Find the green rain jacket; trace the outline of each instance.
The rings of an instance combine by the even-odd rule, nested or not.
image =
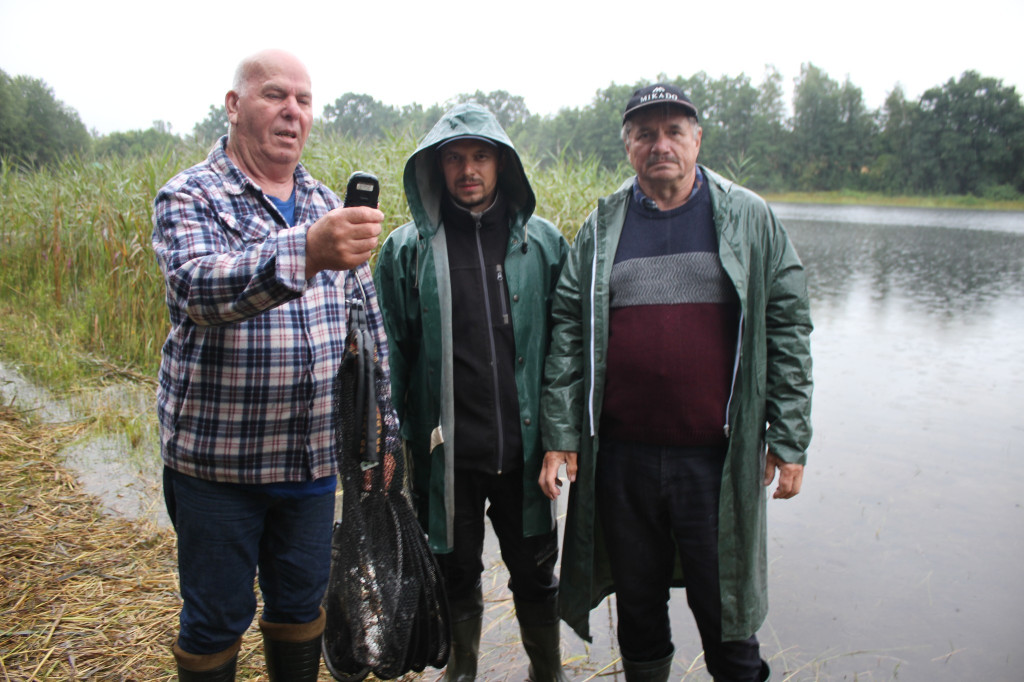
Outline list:
[[[524,455],[524,534],[531,537],[552,531],[555,523],[555,505],[543,495],[538,483],[544,453],[540,447],[539,414],[541,384],[550,335],[551,300],[568,253],[568,242],[551,222],[532,215],[537,204],[520,159],[507,135],[490,112],[473,103],[452,108],[430,131],[407,162],[404,173],[404,187],[413,220],[393,231],[382,246],[375,273],[378,297],[389,344],[391,376],[394,401],[412,463],[413,495],[421,523],[427,531],[432,551],[449,553],[453,547],[454,406],[452,352],[452,314],[448,256],[440,209],[445,185],[436,150],[446,140],[467,135],[483,137],[505,149],[505,160],[497,185],[508,201],[511,224],[504,267],[510,304],[516,353],[515,372]]]
[[[729,438],[721,488],[719,540],[723,641],[743,640],[756,632],[767,614],[766,541],[765,445],[784,461],[804,464],[811,435],[810,411],[812,387],[809,337],[812,329],[804,269],[781,224],[761,197],[701,167],[709,186],[721,261],[736,290],[741,307],[740,330],[732,397],[722,426]],[[559,601],[563,619],[584,639],[590,640],[589,612],[614,590],[595,505],[594,481],[604,386],[609,314],[609,279],[633,183],[632,178],[611,195],[600,200],[579,231],[559,283],[553,307],[554,326],[542,400],[542,438],[546,450],[578,452],[577,480],[571,485],[563,547]],[[685,579],[677,562],[675,585],[683,585]]]

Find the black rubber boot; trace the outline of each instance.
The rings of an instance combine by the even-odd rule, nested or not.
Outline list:
[[[178,681],[183,682],[234,682],[236,673],[237,657],[242,641],[240,637],[236,643],[224,650],[213,654],[199,655],[189,653],[180,648],[176,641],[172,646],[172,652],[177,663]]]
[[[563,673],[560,644],[560,619],[558,613],[557,601],[551,601],[536,603],[515,600],[517,619],[519,623],[523,644],[530,661],[528,676],[528,682],[568,682],[568,678]]]
[[[321,652],[321,637],[325,623],[325,611],[321,608],[319,617],[314,621],[303,624],[289,624],[271,623],[260,618],[259,625],[263,638],[266,667],[270,682],[316,682],[319,675]]]
[[[668,682],[674,655],[674,651],[662,659],[644,662],[635,662],[622,658],[623,669],[627,682]]]
[[[473,682],[476,678],[482,622],[483,607],[482,592],[478,589],[476,593],[468,599],[453,601],[448,604],[452,625],[451,653],[442,682]]]
[[[760,682],[768,682],[771,677],[771,669],[767,661],[762,658],[761,665],[761,673],[759,678]]]

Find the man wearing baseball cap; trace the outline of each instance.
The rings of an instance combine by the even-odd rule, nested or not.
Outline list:
[[[553,302],[553,332],[542,397],[542,439],[546,453],[540,484],[551,500],[559,496],[563,464],[571,484],[562,560],[560,605],[564,620],[589,641],[589,611],[615,591],[621,659],[627,681],[669,680],[674,654],[668,607],[670,587],[683,585],[702,640],[707,669],[716,681],[767,681],[771,669],[761,657],[756,632],[766,618],[766,487],[780,474],[773,498],[786,499],[799,493],[810,435],[811,372],[809,304],[803,267],[781,224],[762,198],[697,164],[702,136],[696,105],[675,85],[657,84],[637,89],[623,110],[622,139],[636,175],[598,203],[575,238]]]
[[[536,198],[510,139],[489,110],[472,103],[455,106],[438,121],[405,165],[404,186],[413,221],[393,231],[382,247],[375,275],[390,352],[394,401],[412,460],[414,502],[444,578],[453,629],[452,651],[444,679],[461,682],[476,679],[483,610],[482,579],[485,506],[507,567],[523,644],[530,660],[529,679],[535,682],[563,681],[560,647],[555,509],[537,485],[543,458],[539,429],[540,388],[550,332],[550,302],[569,248],[555,225],[534,215]]]

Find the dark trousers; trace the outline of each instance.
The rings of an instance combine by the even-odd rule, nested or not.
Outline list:
[[[717,680],[758,680],[760,672],[759,644],[755,636],[741,642],[722,642],[718,549],[718,509],[724,458],[724,448],[681,448],[654,446],[602,439],[598,455],[596,479],[597,503],[616,591],[619,645],[623,658],[636,662],[655,661],[673,652],[668,604],[674,565],[678,553],[685,578],[687,601],[699,628],[709,673]]]
[[[485,507],[498,540],[502,558],[510,574],[509,587],[517,600],[534,603],[552,601],[557,597],[558,581],[554,571],[557,560],[557,530],[535,537],[523,537],[523,473],[519,471],[496,475],[456,469],[454,487],[454,547],[452,552],[435,555],[444,578],[447,596],[451,604],[464,603],[472,598],[480,587],[484,567],[482,559],[485,529],[484,520]],[[480,613],[451,613],[454,621],[466,620]]]
[[[201,655],[215,653],[228,648],[246,632],[256,614],[257,602],[253,587],[258,568],[259,583],[264,599],[264,618],[272,623],[305,624],[319,617],[322,599],[328,582],[331,554],[331,535],[335,501],[333,493],[295,499],[272,497],[246,486],[202,480],[164,468],[164,491],[168,512],[177,534],[179,581],[183,602],[178,643],[185,652]]]

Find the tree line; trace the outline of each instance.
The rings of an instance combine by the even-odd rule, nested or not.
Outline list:
[[[739,182],[761,191],[809,191],[849,189],[908,195],[974,195],[994,199],[1018,199],[1024,192],[1024,107],[1015,88],[971,70],[927,90],[918,99],[908,99],[898,85],[878,110],[866,107],[861,89],[848,79],[840,83],[809,62],[795,80],[791,108],[786,106],[782,76],[771,66],[756,85],[747,75],[712,78],[701,71],[688,77],[658,77],[688,92],[699,108],[703,130],[702,162]],[[626,160],[619,135],[622,106],[634,89],[649,81],[604,87],[586,106],[562,109],[552,115],[531,114],[522,97],[503,91],[464,93],[442,104],[389,106],[367,94],[346,93],[324,107],[314,134],[345,136],[368,142],[400,135],[422,136],[450,105],[472,99],[490,108],[522,151],[541,165],[561,161],[595,161],[607,169],[616,169]],[[12,79],[0,71],[0,156],[33,167],[70,154],[139,155],[187,140],[208,144],[227,131],[227,118],[223,106],[210,106],[207,116],[184,139],[159,120],[148,130],[89,137],[74,111],[58,101],[43,82],[20,76]]]

